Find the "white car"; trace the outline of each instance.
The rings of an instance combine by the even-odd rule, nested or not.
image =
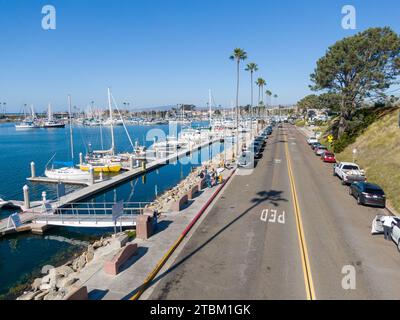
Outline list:
[[[395,242],[400,253],[400,218],[398,217],[392,217],[395,221],[396,222],[392,224],[393,227],[391,235],[392,240]],[[385,216],[381,215],[379,215],[373,220],[372,224],[372,228],[371,232],[373,235],[378,234],[383,234],[384,230],[382,221]]]
[[[365,171],[360,169],[360,168],[357,164],[348,162],[340,162],[342,163],[335,164],[334,167],[333,175],[338,177],[342,180],[342,184],[344,185],[351,184],[354,182],[366,182]]]
[[[248,151],[243,151],[240,157],[238,158],[237,163],[238,167],[239,167],[247,169],[253,169],[254,167],[254,152]]]
[[[310,146],[311,144],[319,142],[317,138],[315,137],[310,137],[307,141],[307,142]]]

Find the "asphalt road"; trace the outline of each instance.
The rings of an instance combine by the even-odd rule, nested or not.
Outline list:
[[[286,125],[281,129],[277,128],[268,142],[264,155],[251,175],[237,175],[182,250],[170,268],[163,271],[149,299],[242,299],[297,299],[400,299],[400,256],[394,244],[383,240],[383,236],[374,236],[370,234],[372,220],[382,209],[358,206],[353,198],[348,195],[348,191],[332,174],[332,166],[321,162],[312,152],[305,142],[306,138],[294,126]],[[351,288],[343,288],[343,278],[350,275],[349,270],[356,273]]]

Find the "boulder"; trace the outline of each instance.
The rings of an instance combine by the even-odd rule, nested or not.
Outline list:
[[[58,291],[52,290],[54,291],[50,291],[46,296],[44,296],[43,300],[62,300],[64,298],[65,294],[64,292],[60,291],[56,292]]]
[[[92,261],[94,257],[94,252],[95,250],[93,246],[89,246],[88,249],[88,251],[86,253],[86,263],[88,263]]]
[[[42,278],[37,278],[33,281],[32,285],[32,289],[35,291],[38,291],[39,290],[42,283]]]
[[[59,288],[60,289],[69,287],[78,281],[78,278],[74,275],[76,274],[71,274],[71,275],[65,278],[60,279],[57,283],[57,288]]]
[[[53,286],[49,283],[44,283],[42,284],[41,284],[39,289],[42,291],[47,291],[51,289],[52,289]]]
[[[21,300],[28,301],[33,300],[39,293],[40,295],[40,291],[35,291],[37,292],[26,292],[21,296],[17,298],[17,300]]]
[[[77,265],[77,270],[81,270],[85,267],[86,263],[86,253],[85,253],[81,255],[78,260]]]
[[[93,246],[94,249],[100,248],[102,245],[102,241],[100,240],[96,241],[95,241],[92,246]]]
[[[67,277],[75,271],[70,267],[66,265],[59,267],[56,269],[58,273],[59,274],[63,276],[63,277]]]
[[[49,292],[48,290],[44,291],[40,291],[39,294],[34,297],[34,300],[43,300],[44,298]]]

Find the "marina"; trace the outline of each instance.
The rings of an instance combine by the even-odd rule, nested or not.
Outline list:
[[[149,153],[147,159],[138,157],[132,164],[126,163],[122,172],[117,174],[95,173],[93,181],[64,181],[66,194],[60,197],[58,193],[59,179],[53,179],[40,175],[41,168],[46,167],[47,156],[40,154],[40,158],[34,156],[18,164],[22,169],[17,175],[10,173],[10,182],[18,178],[19,183],[14,183],[13,188],[3,188],[4,206],[0,211],[1,222],[0,229],[5,239],[0,242],[0,249],[6,257],[11,253],[4,245],[15,238],[20,247],[24,242],[29,241],[36,244],[32,249],[35,253],[43,245],[35,240],[37,236],[46,235],[44,242],[57,246],[60,235],[72,241],[89,237],[98,237],[113,231],[114,222],[111,222],[111,205],[123,199],[126,206],[135,201],[153,201],[158,194],[173,187],[203,161],[220,153],[231,145],[232,139],[225,141],[222,135],[216,135],[212,140],[203,138],[200,144],[190,143],[181,148],[159,149],[156,155]],[[86,150],[79,137],[87,136],[89,141],[98,143],[98,129],[90,127],[84,128],[75,127],[73,134],[75,143],[74,158],[78,159]],[[69,128],[53,131],[35,131],[34,137],[36,141],[57,137],[60,142],[68,137]],[[26,131],[16,131],[12,124],[2,124],[0,128],[4,132],[0,137],[12,141],[15,135],[32,139],[32,134]],[[96,210],[81,209],[78,216],[76,212],[69,216],[71,206],[89,202],[97,204],[110,203],[104,216],[104,208]],[[122,126],[114,128],[119,150],[128,150],[131,145]],[[130,210],[123,219],[123,228],[135,228],[136,216]],[[130,135],[139,136],[150,130],[146,127],[127,125]],[[34,269],[41,265],[41,259],[31,259],[20,268]],[[10,215],[19,212],[21,226],[15,229],[10,222]],[[22,187],[25,183],[29,188],[29,210],[25,206]],[[66,159],[70,150],[65,149],[57,152],[57,157]],[[160,124],[158,128],[168,133],[169,126]],[[0,296],[5,293],[7,281],[0,288]],[[67,252],[73,253],[75,249],[69,242]],[[104,132],[104,141],[110,140],[110,135]],[[148,141],[147,146],[150,150],[155,141]],[[35,165],[32,178],[32,164],[28,160],[34,160]],[[196,127],[207,127],[206,123],[199,123]],[[33,142],[31,151],[40,150],[35,147]],[[53,214],[43,212],[50,208]],[[46,251],[45,256],[51,253],[56,251]],[[183,130],[179,125],[178,134]],[[43,192],[47,194],[43,202]],[[140,204],[135,213],[140,212]],[[19,282],[18,278],[9,278]],[[26,272],[19,271],[20,276]],[[142,207],[147,202],[141,202]],[[54,148],[48,152],[55,152]],[[4,191],[13,191],[7,194]]]

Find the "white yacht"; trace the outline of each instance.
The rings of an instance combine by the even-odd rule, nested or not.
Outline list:
[[[25,120],[20,123],[15,125],[15,128],[19,130],[34,129],[40,128],[40,124],[39,126],[36,122],[29,120]]]

